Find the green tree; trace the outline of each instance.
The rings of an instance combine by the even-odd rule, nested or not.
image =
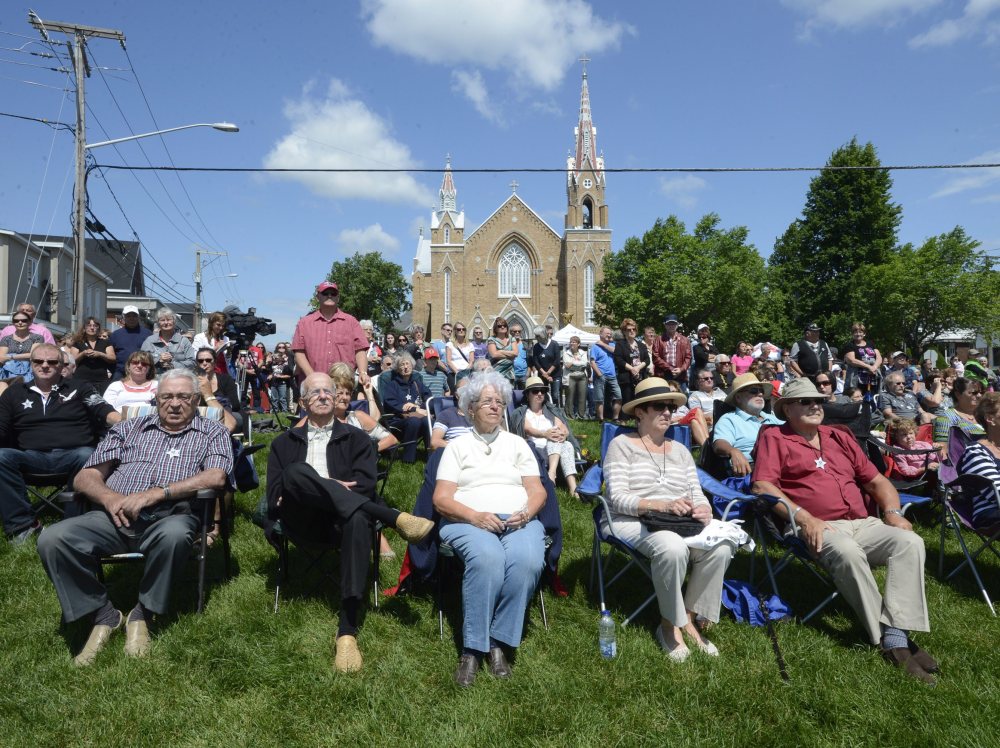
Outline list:
[[[684,223],[674,216],[659,220],[641,238],[629,237],[621,250],[605,256],[603,278],[596,290],[598,319],[616,328],[624,317],[634,318],[641,326],[652,325],[660,329],[664,313],[676,313],[688,330],[703,322],[709,323],[721,350],[730,351],[739,339],[773,334],[772,300],[767,292],[767,268],[756,248],[747,242],[748,230],[744,227],[721,229],[719,216],[712,212],[701,219],[691,234],[687,232]]]
[[[410,307],[409,296],[412,287],[405,279],[400,265],[383,259],[380,253],[374,252],[358,253],[344,260],[334,261],[326,279],[337,283],[340,290],[340,308],[359,319],[370,319],[378,329],[386,330]],[[315,298],[311,301],[314,309],[317,304]]]
[[[827,339],[847,340],[851,322],[863,309],[849,309],[848,300],[853,299],[857,273],[872,265],[879,265],[890,259],[897,242],[897,232],[901,219],[901,207],[890,200],[892,182],[888,171],[836,169],[831,167],[876,167],[881,165],[874,147],[870,142],[860,146],[855,138],[832,154],[824,169],[811,181],[802,217],[793,222],[776,243],[768,264],[774,270],[771,289],[779,292],[785,305],[785,314],[794,329],[801,330],[805,324],[815,321],[825,328]]]
[[[858,275],[853,303],[859,308],[867,308],[866,321],[874,340],[891,350],[900,345],[916,357],[936,337],[949,330],[973,330],[988,336],[1000,329],[1000,311],[995,304],[1000,292],[1000,277],[992,268],[992,260],[978,248],[980,243],[967,235],[963,228],[957,227],[951,231],[929,239],[918,247],[908,244],[901,247],[882,265],[865,267]]]

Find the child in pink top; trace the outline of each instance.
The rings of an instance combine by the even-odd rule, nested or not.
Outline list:
[[[747,372],[755,359],[753,358],[751,345],[741,340],[738,345],[736,353],[730,359],[733,366],[734,374],[738,376]]]
[[[935,455],[929,454],[899,454],[893,455],[894,468],[889,478],[898,479],[914,479],[922,477],[929,470],[937,470],[938,464],[935,459]],[[933,450],[933,444],[916,440],[917,424],[912,420],[905,419],[893,425],[892,430],[892,439],[893,445],[906,450]]]

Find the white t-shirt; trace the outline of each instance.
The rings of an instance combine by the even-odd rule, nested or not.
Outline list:
[[[521,438],[508,432],[500,432],[496,439],[488,446],[470,432],[449,442],[439,463],[437,479],[456,483],[458,487],[454,499],[476,511],[500,514],[513,514],[524,508],[527,501],[527,494],[521,478],[528,476],[540,477],[537,462],[527,443]]]
[[[530,425],[532,429],[546,431],[554,427],[554,423],[542,412],[536,413],[530,409],[527,409],[525,416],[526,425]],[[538,447],[544,449],[548,440],[544,437],[527,437]]]
[[[120,413],[124,405],[145,405],[150,403],[157,393],[158,383],[155,379],[151,381],[148,389],[138,389],[125,385],[121,379],[110,384],[103,395],[104,399]]]
[[[459,345],[454,341],[449,341],[445,348],[448,359],[448,364],[453,372],[460,372],[470,367],[474,357],[474,347],[470,340],[463,345]]]

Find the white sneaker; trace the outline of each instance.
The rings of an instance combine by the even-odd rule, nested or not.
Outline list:
[[[690,654],[690,650],[683,642],[672,645],[668,644],[664,635],[661,624],[656,630],[656,638],[661,647],[667,654],[668,658],[675,662],[680,663],[686,660]]]

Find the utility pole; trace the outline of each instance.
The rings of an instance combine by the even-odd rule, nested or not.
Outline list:
[[[91,72],[86,56],[86,37],[116,39],[125,48],[125,37],[122,31],[54,21],[44,21],[30,10],[28,20],[40,33],[46,42],[51,42],[47,32],[60,32],[71,38],[66,43],[72,55],[76,85],[76,112],[75,145],[76,171],[74,197],[74,269],[73,308],[71,326],[73,330],[78,329],[85,316],[85,303],[86,255],[85,245],[86,231],[86,178],[85,79]]]
[[[196,268],[194,276],[195,286],[195,303],[193,313],[193,329],[195,334],[202,332],[201,327],[202,305],[202,274],[201,255],[211,255],[226,256],[228,252],[216,252],[204,250],[196,247],[194,251],[196,256]]]

